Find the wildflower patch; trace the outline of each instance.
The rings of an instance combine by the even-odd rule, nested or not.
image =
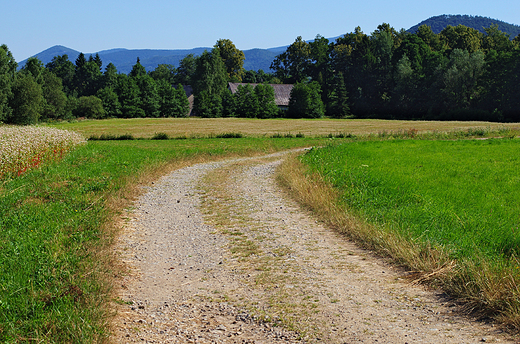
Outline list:
[[[30,169],[38,168],[44,163],[60,160],[63,156],[75,146],[86,142],[82,136],[74,132],[52,128],[43,127],[27,126],[22,127],[16,126],[0,126],[0,179],[20,176]]]

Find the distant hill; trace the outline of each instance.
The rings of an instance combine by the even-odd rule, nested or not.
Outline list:
[[[147,71],[152,71],[160,64],[171,64],[178,67],[181,60],[188,54],[200,55],[205,51],[213,49],[209,47],[201,47],[192,49],[180,50],[166,50],[136,49],[132,50],[119,48],[101,51],[97,52],[103,63],[103,69],[110,63],[114,64],[119,72],[128,74],[139,57],[141,63]],[[271,63],[278,54],[285,51],[286,47],[278,47],[280,48],[262,49],[252,49],[243,51],[245,56],[244,68],[247,70],[257,70],[261,69],[265,72],[270,72],[269,68]],[[80,52],[63,46],[57,45],[43,51],[33,56],[41,60],[45,66],[49,62],[56,56],[67,54],[70,61],[74,63]],[[83,53],[88,60],[90,55],[94,55],[97,53]],[[19,62],[19,68],[23,67],[27,60]]]
[[[465,26],[473,28],[485,34],[484,28],[488,28],[493,25],[498,25],[498,29],[503,32],[509,34],[511,39],[514,38],[520,34],[520,26],[508,23],[495,19],[487,18],[487,17],[463,15],[448,15],[444,14],[444,15],[435,16],[423,21],[407,30],[407,31],[414,34],[421,25],[426,25],[430,26],[433,32],[438,34],[446,27],[449,25],[454,26],[461,24]]]
[[[170,64],[178,67],[181,60],[188,54],[200,55],[205,50],[211,50],[211,47],[198,47],[200,48],[171,50],[136,49],[132,50],[120,48],[100,51],[98,53],[103,63],[103,70],[109,63],[113,63],[117,67],[118,72],[128,74],[138,58],[147,71],[152,71],[160,64]],[[509,34],[511,39],[520,34],[520,26],[489,18],[477,16],[461,15],[440,15],[428,19],[414,26],[407,30],[408,32],[415,33],[420,25],[429,25],[435,33],[439,33],[449,25],[456,26],[460,24],[474,28],[484,33],[484,29],[496,24],[500,30]],[[247,70],[252,70],[256,71],[261,69],[265,72],[270,72],[270,66],[275,57],[286,50],[289,45],[265,49],[252,49],[243,51],[245,56],[244,67]],[[57,45],[34,55],[40,59],[45,66],[49,62],[56,56],[67,54],[70,60],[74,63],[80,52],[63,46]],[[19,69],[25,65],[26,60],[19,62]],[[329,42],[333,42],[340,36],[329,38]],[[90,55],[94,55],[97,53],[84,53],[87,59]],[[314,40],[310,40],[306,42],[311,42]]]

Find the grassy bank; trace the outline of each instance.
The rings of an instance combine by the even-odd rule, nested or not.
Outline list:
[[[367,246],[389,255],[417,273],[417,280],[438,284],[466,302],[467,308],[496,318],[519,329],[520,325],[520,273],[518,257],[520,250],[519,212],[520,182],[518,175],[520,141],[507,139],[462,141],[434,141],[404,140],[352,142],[313,150],[301,159],[314,179],[314,186],[308,185],[308,181],[289,181],[293,188],[300,190],[300,197],[337,228]],[[320,198],[308,199],[311,187],[320,190]],[[297,165],[287,168],[291,171],[304,166]]]
[[[78,147],[58,162],[45,165],[38,169],[29,171],[21,176],[0,181],[0,321],[0,343],[38,342],[53,343],[85,343],[102,341],[107,335],[109,312],[107,305],[110,297],[111,279],[114,273],[110,247],[114,233],[110,222],[140,190],[138,186],[156,178],[171,169],[195,162],[225,157],[261,154],[294,147],[320,144],[319,140],[299,138],[285,139],[209,139],[154,141],[150,140],[128,141],[97,141]]]

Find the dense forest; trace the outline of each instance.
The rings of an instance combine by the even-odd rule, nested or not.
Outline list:
[[[493,26],[485,29],[485,34],[463,25],[449,26],[436,35],[429,26],[422,25],[415,33],[396,30],[387,24],[382,24],[370,35],[364,34],[358,26],[354,32],[344,35],[332,43],[320,36],[310,43],[302,41],[300,37],[283,53],[276,57],[272,65],[274,73],[282,82],[297,83],[315,82],[319,84],[327,115],[333,117],[353,116],[358,117],[413,119],[520,121],[520,35],[513,39]]]
[[[108,64],[102,72],[102,62],[98,55],[87,58],[81,53],[73,64],[66,55],[57,56],[44,66],[38,58],[30,58],[20,71],[7,46],[0,46],[0,122],[24,124],[81,117],[92,118],[176,117],[189,115],[189,103],[182,85],[192,85],[194,97],[193,114],[204,117],[237,116],[267,118],[280,116],[317,118],[325,116],[336,117],[461,120],[520,121],[520,35],[512,39],[495,25],[484,29],[485,34],[464,25],[448,26],[437,34],[428,25],[422,25],[414,32],[398,31],[387,24],[382,24],[370,35],[363,33],[359,27],[332,42],[318,35],[314,41],[306,42],[299,38],[271,62],[272,73],[244,70],[244,54],[228,39],[219,39],[212,49],[197,56],[189,55],[181,60],[178,67],[163,64],[148,73],[138,60],[129,74],[118,73],[114,64]],[[294,83],[288,111],[279,110],[274,104],[274,91],[267,83]],[[260,86],[240,86],[234,95],[228,90],[228,82],[256,83]]]

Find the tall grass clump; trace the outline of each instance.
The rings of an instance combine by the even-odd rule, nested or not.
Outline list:
[[[227,132],[229,133],[224,133],[215,135],[215,138],[242,138],[244,137],[243,134],[235,132]]]
[[[155,133],[152,137],[151,139],[154,140],[168,140],[170,138],[168,134],[161,132],[159,133]]]
[[[88,139],[88,140],[93,141],[108,141],[117,140],[121,141],[128,140],[135,140],[136,138],[131,134],[123,134],[119,135],[107,134],[104,133],[100,135],[91,135]]]
[[[30,169],[40,167],[42,164],[60,159],[75,146],[85,142],[84,138],[79,134],[69,131],[46,127],[42,127],[26,126],[22,127],[14,126],[0,126],[0,179],[8,177],[17,176],[21,175]]]
[[[417,273],[417,282],[427,281],[439,285],[466,302],[467,308],[498,319],[516,328],[520,329],[520,217],[520,179],[518,175],[520,160],[517,153],[520,148],[520,141],[507,139],[435,141],[402,140],[380,141],[357,141],[310,151],[300,159],[314,178],[332,187],[332,201],[312,200],[306,202],[323,213],[337,228],[366,246],[388,255]],[[302,193],[314,193],[311,187]]]
[[[283,138],[287,139],[294,138],[305,138],[305,136],[303,133],[299,132],[297,134],[287,133],[283,134],[279,133],[277,133],[270,135],[270,138],[277,139]]]

